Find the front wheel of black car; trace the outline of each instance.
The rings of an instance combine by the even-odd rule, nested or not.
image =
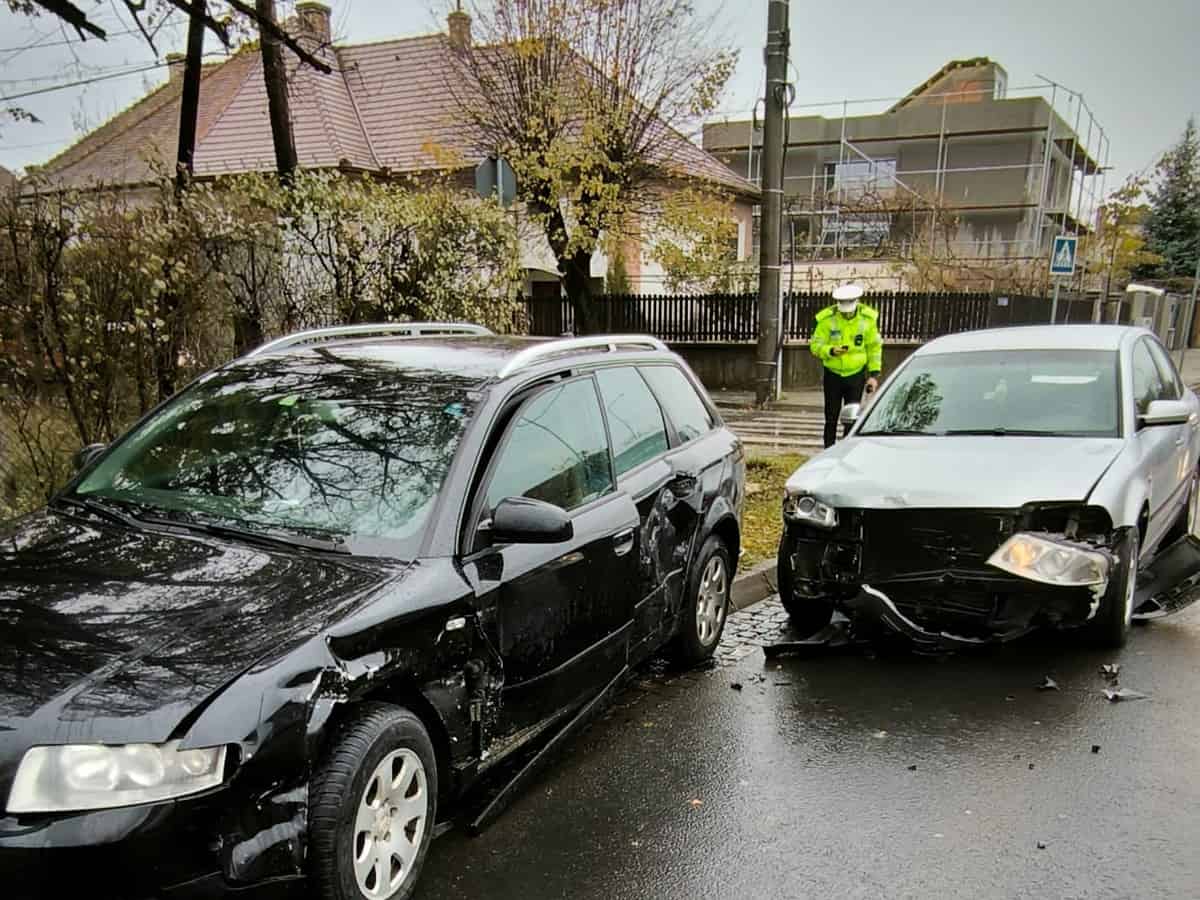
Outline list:
[[[777,562],[777,583],[781,601],[789,616],[791,627],[798,637],[802,639],[812,636],[830,623],[834,609],[832,601],[824,597],[804,596],[798,595],[795,589],[794,566],[793,557],[796,550],[795,540],[786,529],[781,541]]]
[[[689,573],[684,601],[681,630],[675,641],[672,654],[679,663],[689,665],[701,662],[711,657],[720,641],[728,612],[733,568],[728,548],[718,536],[710,535],[703,544]]]
[[[1107,587],[1095,615],[1086,628],[1087,636],[1093,644],[1108,648],[1119,648],[1125,644],[1131,624],[1135,600],[1140,544],[1138,529],[1128,528],[1115,545],[1116,564],[1111,572]]]
[[[313,779],[309,820],[310,861],[317,894],[323,900],[403,900],[411,895],[425,857],[435,822],[438,786],[434,749],[421,720],[406,709],[381,703],[365,704],[342,730]]]

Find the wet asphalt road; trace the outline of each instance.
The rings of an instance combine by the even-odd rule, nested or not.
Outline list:
[[[1200,609],[1136,631],[1120,653],[1103,653],[1041,638],[981,654],[940,659],[861,655],[766,663],[755,645],[776,636],[782,610],[768,602],[732,617],[722,664],[708,671],[679,674],[648,671],[480,838],[450,833],[433,844],[416,898],[513,898],[1038,897],[1200,897]],[[1121,662],[1121,685],[1148,694],[1150,699],[1112,704],[1102,696],[1101,664]],[[1059,683],[1058,692],[1035,689],[1047,673]]]

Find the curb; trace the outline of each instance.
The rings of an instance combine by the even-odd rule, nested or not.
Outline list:
[[[776,558],[763,561],[736,576],[731,587],[730,601],[734,611],[741,611],[777,593]]]

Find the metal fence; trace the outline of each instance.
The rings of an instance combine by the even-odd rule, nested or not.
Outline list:
[[[759,330],[757,294],[709,294],[705,295],[600,295],[593,298],[598,319],[607,333],[633,332],[649,334],[671,343],[740,343],[757,341]],[[881,333],[885,340],[922,342],[944,334],[987,327],[995,297],[980,293],[895,293],[868,293],[862,300],[878,310]],[[555,336],[575,332],[574,309],[566,298],[525,298],[518,328],[532,335]],[[784,295],[782,325],[785,341],[806,341],[811,334],[817,312],[834,302],[829,294],[792,294]]]

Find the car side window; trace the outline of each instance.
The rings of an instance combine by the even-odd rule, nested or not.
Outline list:
[[[1165,349],[1158,343],[1154,341],[1145,341],[1158,367],[1165,392],[1163,398],[1177,400],[1182,398],[1183,385],[1174,363]]]
[[[658,402],[637,370],[631,367],[599,369],[596,375],[606,413],[613,449],[616,472],[618,476],[666,451],[669,446],[664,418]]]
[[[614,486],[609,448],[595,386],[591,376],[551,385],[529,400],[517,414],[501,447],[485,494],[488,511],[506,497],[526,497],[551,503],[569,511],[585,504],[612,490]]]
[[[651,365],[640,368],[661,403],[683,442],[687,442],[708,432],[714,427],[713,419],[706,405],[687,376],[677,366],[663,365]]]
[[[1158,366],[1155,362],[1146,341],[1140,340],[1135,346],[1132,357],[1132,374],[1134,399],[1138,413],[1145,411],[1150,402],[1167,398],[1167,392]]]

